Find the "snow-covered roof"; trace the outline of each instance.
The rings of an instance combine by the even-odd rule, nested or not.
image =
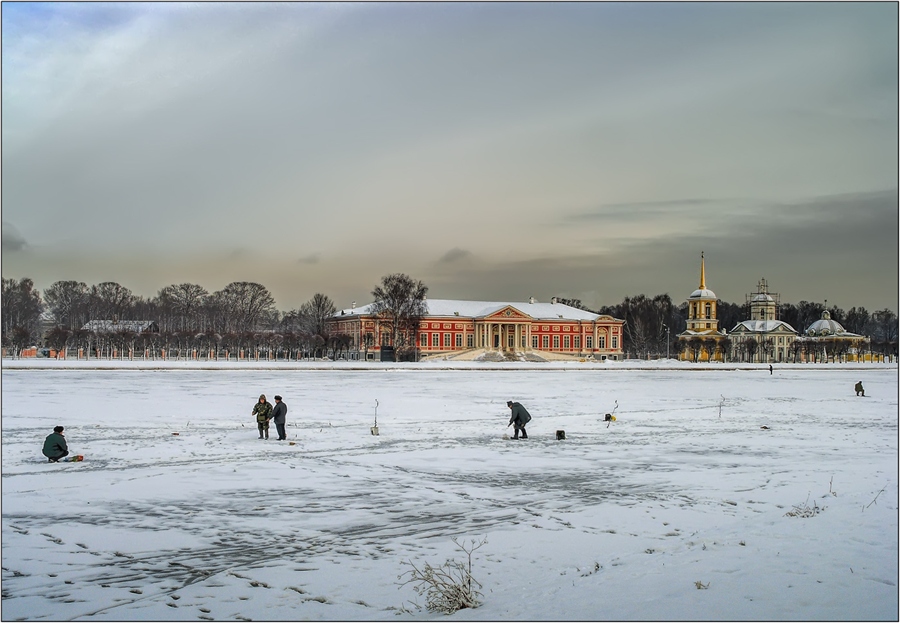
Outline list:
[[[728,334],[723,330],[717,330],[694,331],[690,329],[686,329],[685,331],[677,335],[677,337],[681,337],[685,336],[692,337],[724,337]]]
[[[511,307],[537,320],[577,320],[592,321],[598,319],[600,315],[560,303],[520,302],[504,302],[476,301],[437,299],[426,299],[427,315],[439,317],[451,317],[455,316],[471,318],[480,318],[488,316],[507,307]],[[335,316],[360,315],[370,314],[373,303],[365,306],[341,310]]]
[[[689,298],[692,299],[717,299],[717,297],[713,291],[703,288],[705,289],[698,289],[693,292],[692,293]]]
[[[759,302],[774,303],[774,298],[766,293],[759,293],[752,297],[751,302]]]
[[[129,331],[139,333],[149,330],[155,326],[155,322],[147,320],[92,320],[85,324],[81,329],[96,332],[110,332]]]
[[[795,329],[788,324],[780,320],[748,320],[738,323],[732,331],[732,333],[739,332],[760,333],[783,332],[797,333]]]
[[[851,338],[852,337],[863,337],[859,335],[852,333],[846,331],[841,324],[831,318],[829,311],[824,311],[820,320],[814,322],[806,329],[805,334],[812,337],[838,336]]]

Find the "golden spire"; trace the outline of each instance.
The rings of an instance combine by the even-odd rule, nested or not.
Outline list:
[[[705,267],[704,254],[705,253],[701,252],[701,267],[700,280],[700,284],[699,288],[702,290],[706,288],[705,283]]]

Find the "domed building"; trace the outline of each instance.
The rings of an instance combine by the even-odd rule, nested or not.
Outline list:
[[[824,310],[820,319],[814,322],[804,331],[804,335],[798,338],[804,361],[826,361],[830,359],[857,361],[862,357],[863,346],[869,342],[869,338],[865,336],[846,331],[840,323],[832,319],[829,312]]]
[[[701,252],[701,264],[699,288],[692,292],[688,300],[688,313],[687,326],[684,332],[677,335],[681,348],[680,360],[693,361],[724,361],[724,355],[721,342],[727,337],[726,333],[718,329],[717,308],[717,298],[714,292],[706,287],[705,272],[705,257]]]
[[[797,331],[788,323],[776,319],[780,298],[778,294],[769,292],[766,280],[762,278],[758,283],[757,292],[747,296],[751,318],[741,322],[731,330],[732,356],[736,360],[761,363],[786,362],[792,353],[792,345],[797,337]]]

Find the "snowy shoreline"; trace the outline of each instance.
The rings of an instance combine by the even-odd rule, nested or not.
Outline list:
[[[769,364],[741,363],[696,363],[673,360],[627,360],[619,362],[610,361],[500,362],[462,361],[393,362],[317,361],[208,361],[174,360],[81,360],[30,359],[4,359],[1,366],[3,370],[255,370],[278,371],[294,370],[311,371],[374,371],[397,370],[436,371],[460,370],[465,371],[546,371],[575,370],[609,372],[632,370],[688,371],[769,371]],[[774,371],[898,370],[898,363],[868,363],[847,362],[843,363],[772,363]]]

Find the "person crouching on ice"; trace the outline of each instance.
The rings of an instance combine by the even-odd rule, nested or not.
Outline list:
[[[515,425],[514,429],[515,431],[513,439],[518,439],[520,429],[521,431],[523,440],[528,438],[525,426],[531,419],[531,416],[521,403],[517,402],[509,401],[506,403],[511,410],[511,417],[508,425]]]
[[[65,427],[61,426],[55,426],[52,433],[46,437],[43,447],[42,452],[48,458],[49,462],[57,462],[69,454],[66,440],[63,433]]]
[[[254,407],[252,413],[256,417],[259,433],[259,439],[269,439],[269,422],[272,417],[272,412],[273,408],[271,404],[267,402],[265,394],[261,394],[257,403]]]
[[[856,396],[861,396],[859,395],[865,396],[863,385],[861,381],[858,381],[855,386]]]

